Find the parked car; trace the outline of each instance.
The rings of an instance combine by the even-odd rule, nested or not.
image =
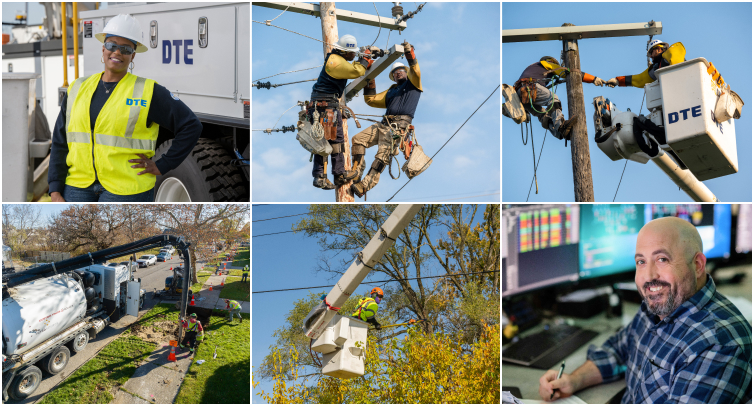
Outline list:
[[[166,260],[172,259],[172,255],[166,251],[161,251],[156,257],[156,261],[163,262],[168,261]]]
[[[134,262],[126,261],[122,261],[124,262],[120,262],[119,265],[123,265],[127,267],[128,269],[128,266],[130,263],[132,268],[131,271],[135,271],[138,269],[139,265],[138,263]]]
[[[155,255],[143,255],[136,261],[139,265],[139,267],[147,267],[151,265],[156,265],[156,261],[157,259]]]

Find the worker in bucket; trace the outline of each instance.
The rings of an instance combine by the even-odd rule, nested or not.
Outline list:
[[[572,127],[578,119],[577,115],[568,120],[564,120],[561,103],[557,95],[547,87],[549,81],[565,77],[568,70],[560,65],[554,57],[544,56],[537,62],[528,66],[515,83],[514,87],[526,111],[538,118],[543,128],[548,129],[555,138],[570,140]],[[583,83],[592,83],[596,86],[603,86],[606,82],[600,78],[581,71],[581,79]]]
[[[348,79],[355,79],[364,75],[373,62],[368,56],[371,51],[367,50],[357,61],[349,63],[354,60],[359,50],[356,39],[353,35],[343,35],[333,47],[332,51],[325,56],[325,63],[313,88],[307,109],[309,121],[313,124],[313,115],[316,110],[319,114],[319,120],[323,127],[325,138],[332,147],[331,159],[331,171],[334,176],[334,184],[327,177],[325,170],[326,159],[322,156],[315,153],[312,174],[314,178],[313,186],[326,190],[331,190],[346,183],[357,176],[358,172],[354,169],[346,172],[345,166],[343,129],[342,124],[343,107],[339,102],[344,93]]]
[[[388,89],[378,94],[376,90],[376,79],[371,79],[364,90],[364,102],[371,107],[387,109],[381,122],[374,124],[353,136],[352,159],[354,166],[358,171],[358,180],[350,187],[354,194],[360,197],[377,185],[380,179],[380,175],[398,152],[401,137],[395,143],[393,137],[394,131],[396,136],[404,135],[411,124],[422,92],[420,68],[413,47],[405,40],[404,45],[404,55],[408,63],[408,67],[399,62],[394,63],[390,70],[389,77],[394,83]],[[367,148],[378,145],[378,149],[367,175],[361,179],[366,167],[364,156]]]
[[[196,313],[191,313],[187,322],[182,318],[178,319],[184,329],[184,338],[180,345],[182,349],[188,346],[191,353],[194,351],[198,344],[202,342],[204,338],[204,330],[200,321],[198,321]]]
[[[126,71],[135,67],[135,53],[146,52],[149,48],[143,44],[143,34],[139,23],[132,15],[120,14],[111,19],[95,37],[103,43],[101,60],[105,71],[75,80],[68,89],[62,100],[61,109],[53,131],[48,180],[52,202],[153,202],[156,177],[178,167],[195,146],[202,132],[202,126],[195,114],[171,92],[150,79],[136,76]],[[157,160],[153,159],[160,129],[173,133],[175,137],[169,150]]]
[[[622,87],[633,86],[638,88],[642,88],[647,84],[657,81],[656,70],[664,67],[677,64],[685,61],[685,48],[682,43],[678,42],[671,46],[667,43],[658,39],[652,41],[647,52],[647,56],[650,60],[648,69],[637,75],[619,76],[611,79],[606,83],[610,87],[620,86]]]
[[[241,306],[237,301],[233,300],[225,299],[226,307],[226,308],[229,312],[229,321],[232,322],[233,320],[233,316],[235,315],[238,317],[239,321],[242,321],[241,312]]]
[[[359,300],[358,307],[351,316],[372,324],[377,330],[381,330],[381,324],[377,321],[375,317],[378,310],[378,306],[384,295],[382,288],[376,287],[370,291],[370,297],[366,297]]]

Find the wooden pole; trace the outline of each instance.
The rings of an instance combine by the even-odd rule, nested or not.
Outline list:
[[[577,40],[563,40],[563,47],[565,64],[569,71],[566,78],[569,118],[579,117],[577,123],[572,127],[571,136],[571,148],[575,202],[594,202],[594,196],[588,135],[586,123],[586,118],[580,66],[580,60]]]
[[[324,42],[323,49],[325,56],[332,50],[331,44],[337,43],[338,39],[337,21],[335,7],[335,3],[331,2],[321,2],[320,5],[322,32],[322,37]],[[350,170],[352,165],[349,141],[347,127],[347,120],[344,116],[342,122],[344,141],[344,145],[345,171]],[[335,188],[336,196],[336,202],[354,202],[353,194],[350,188],[352,181]],[[341,104],[345,103],[345,99],[341,99]]]

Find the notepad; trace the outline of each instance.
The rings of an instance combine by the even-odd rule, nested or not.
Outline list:
[[[571,396],[564,398],[558,399],[552,402],[549,402],[542,400],[519,399],[507,391],[502,391],[502,403],[507,404],[587,404],[583,400],[576,396]]]

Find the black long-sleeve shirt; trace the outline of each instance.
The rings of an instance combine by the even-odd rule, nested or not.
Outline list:
[[[167,89],[159,84],[155,84],[147,118],[147,127],[155,123],[174,133],[175,137],[172,145],[168,151],[154,163],[162,175],[179,166],[192,150],[196,144],[202,132],[202,124],[190,108],[177,98]],[[61,109],[52,134],[52,143],[48,173],[49,193],[58,192],[62,194],[68,172],[66,158],[69,150],[67,145],[65,115],[67,107],[67,93],[62,100]],[[98,114],[111,94],[105,92],[105,87],[112,91],[118,82],[102,82],[97,87],[92,97],[90,108],[90,125],[93,130]],[[144,169],[134,169],[135,174]],[[134,159],[140,158],[134,154]]]

